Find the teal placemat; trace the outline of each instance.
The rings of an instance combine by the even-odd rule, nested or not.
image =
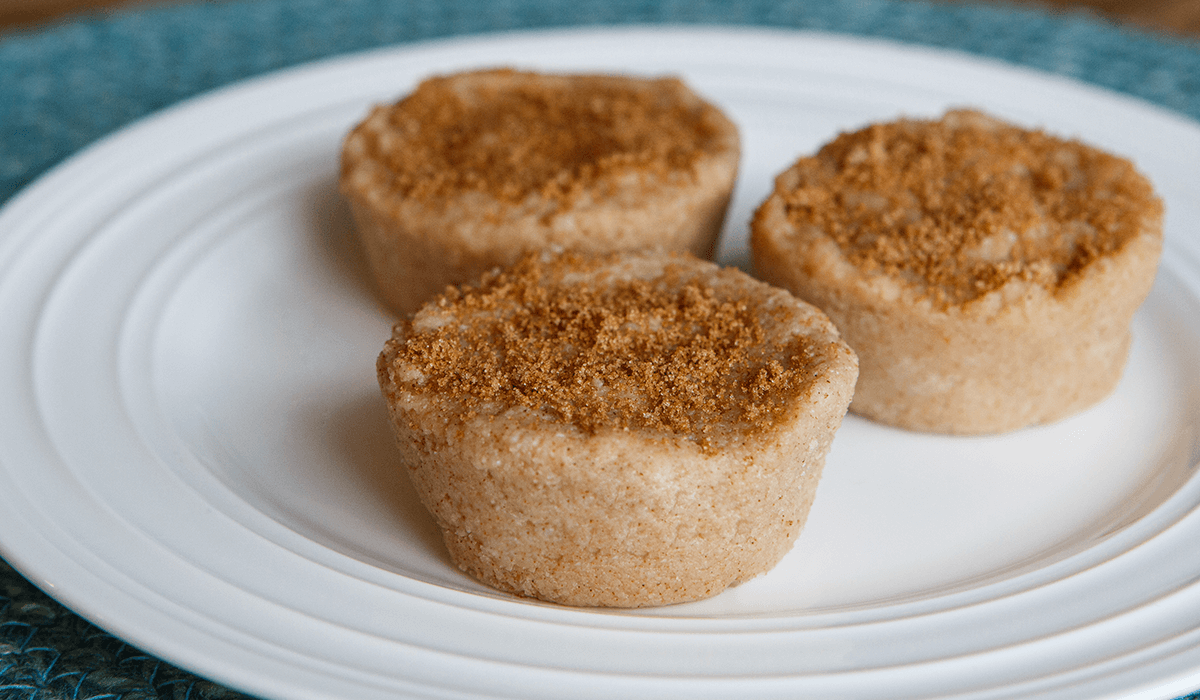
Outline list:
[[[641,23],[735,24],[825,30],[957,49],[1065,75],[1137,96],[1200,120],[1200,42],[1168,39],[1126,29],[1083,15],[1054,16],[1028,9],[883,0],[458,0],[443,2],[386,2],[382,0],[264,0],[198,4],[120,14],[108,19],[84,20],[0,38],[0,203],[79,148],[140,117],[185,98],[240,79],[319,58],[384,45],[455,35],[547,27]],[[187,673],[126,644],[63,608],[0,560],[0,700],[57,700],[226,699],[246,696]]]

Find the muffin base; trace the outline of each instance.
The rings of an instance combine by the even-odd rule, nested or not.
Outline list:
[[[1150,291],[1161,250],[1161,238],[1151,231],[1135,237],[1118,252],[1095,261],[1075,279],[1055,293],[1033,283],[1014,281],[966,304],[939,309],[910,286],[884,276],[861,273],[820,231],[800,231],[787,219],[782,202],[774,196],[761,207],[753,223],[752,246],[756,272],[762,279],[786,288],[825,311],[860,358],[860,376],[850,411],[892,426],[943,434],[989,434],[1054,422],[1093,405],[1112,393],[1122,375],[1131,341],[1130,325],[1134,313]]]
[[[404,411],[391,413],[405,462],[417,492],[441,528],[448,551],[457,566],[488,585],[516,595],[575,606],[641,607],[703,599],[771,569],[791,549],[813,502],[826,456],[849,394],[833,395],[813,413],[823,414],[785,432],[752,457],[741,451],[706,456],[692,445],[619,433],[585,436],[511,416],[468,425],[455,439],[416,427]]]
[[[697,165],[694,179],[680,176],[677,183],[645,182],[635,176],[601,202],[588,198],[575,203],[570,212],[547,216],[547,205],[535,198],[518,207],[503,204],[480,192],[463,193],[451,203],[428,203],[413,201],[376,201],[353,191],[347,191],[350,210],[377,294],[390,309],[399,314],[411,313],[451,285],[470,283],[495,267],[511,264],[526,252],[549,248],[568,249],[588,254],[649,249],[686,252],[705,260],[713,257],[727,211],[737,168],[736,154],[729,158],[708,160]]]

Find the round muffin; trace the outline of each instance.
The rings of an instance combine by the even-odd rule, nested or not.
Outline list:
[[[468,283],[492,267],[513,262],[524,252],[552,246],[597,253],[648,248],[685,251],[701,257],[712,257],[736,178],[740,155],[737,128],[724,114],[674,78],[651,79],[608,75],[566,75],[487,70],[430,78],[393,106],[378,107],[346,137],[342,155],[341,182],[379,295],[396,313],[410,313],[451,284]]]
[[[636,252],[593,256],[547,252],[527,255],[510,267],[488,274],[477,287],[454,288],[398,324],[378,360],[378,375],[402,455],[415,489],[441,529],[450,555],[460,568],[492,587],[515,594],[569,605],[633,607],[699,600],[770,569],[790,549],[808,514],[830,445],[852,396],[858,361],[824,314],[785,291],[685,254]]]
[[[1131,341],[1130,323],[1152,284],[1162,246],[1162,205],[1149,183],[1130,162],[1082,143],[1012,126],[976,111],[956,110],[935,121],[905,119],[844,134],[782,173],[752,221],[751,247],[757,276],[790,290],[827,312],[861,360],[861,372],[851,411],[894,426],[923,431],[956,434],[994,433],[1056,421],[1098,402],[1113,390],[1121,375]]]

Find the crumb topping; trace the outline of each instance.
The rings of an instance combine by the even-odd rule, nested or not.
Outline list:
[[[945,305],[966,303],[1019,278],[1058,291],[1097,258],[1112,254],[1162,216],[1162,205],[1149,183],[1130,162],[1075,141],[1064,140],[1039,131],[1019,129],[971,110],[950,111],[939,121],[903,120],[841,135],[813,157],[800,160],[800,185],[784,195],[789,218],[797,224],[813,224],[827,233],[858,268],[897,276],[923,286],[936,303]]]
[[[592,434],[603,429],[645,429],[683,436],[708,448],[715,438],[729,439],[730,428],[750,434],[769,429],[782,418],[795,397],[813,385],[825,345],[798,333],[773,341],[762,323],[785,310],[768,310],[752,297],[723,298],[684,265],[670,264],[658,279],[626,279],[603,265],[610,258],[592,259],[569,254],[548,260],[530,254],[510,269],[487,276],[478,287],[450,291],[438,301],[436,324],[417,316],[404,321],[403,345],[393,368],[405,365],[399,384],[406,391],[444,395],[473,415],[523,406]]]
[[[569,202],[586,188],[616,173],[635,171],[661,176],[671,173],[690,173],[702,154],[715,146],[720,128],[716,109],[698,100],[685,99],[686,89],[678,79],[639,80],[601,76],[549,76],[503,70],[428,79],[386,112],[387,130],[370,135],[375,157],[387,165],[393,179],[389,186],[407,197],[432,198],[467,190],[482,190],[503,201],[518,202],[535,193],[553,202]]]

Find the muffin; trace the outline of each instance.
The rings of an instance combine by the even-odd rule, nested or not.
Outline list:
[[[436,520],[452,559],[460,568],[490,586],[520,596],[577,606],[637,607],[699,600],[770,569],[790,549],[808,514],[830,444],[852,397],[858,361],[823,313],[784,291],[686,254],[637,252],[592,256],[549,252],[527,255],[512,266],[489,273],[476,287],[454,288],[397,324],[378,361],[378,375],[404,462],[420,499]]]
[[[700,257],[712,257],[740,163],[737,127],[717,108],[701,99],[678,79],[595,75],[541,74],[508,70],[487,70],[430,78],[393,106],[376,107],[344,140],[340,179],[378,294],[397,314],[409,313],[450,285],[468,282],[495,266],[514,262],[522,253],[551,246],[596,253],[647,248],[686,251]]]
[[[1056,421],[1093,405],[1112,392],[1121,375],[1131,341],[1130,321],[1152,286],[1162,245],[1162,205],[1148,180],[1128,161],[1079,142],[1013,126],[976,111],[956,109],[937,120],[904,119],[844,134],[778,176],[773,190],[752,221],[751,246],[756,274],[825,310],[861,360],[861,373],[851,411],[893,426],[936,433],[987,434]]]

